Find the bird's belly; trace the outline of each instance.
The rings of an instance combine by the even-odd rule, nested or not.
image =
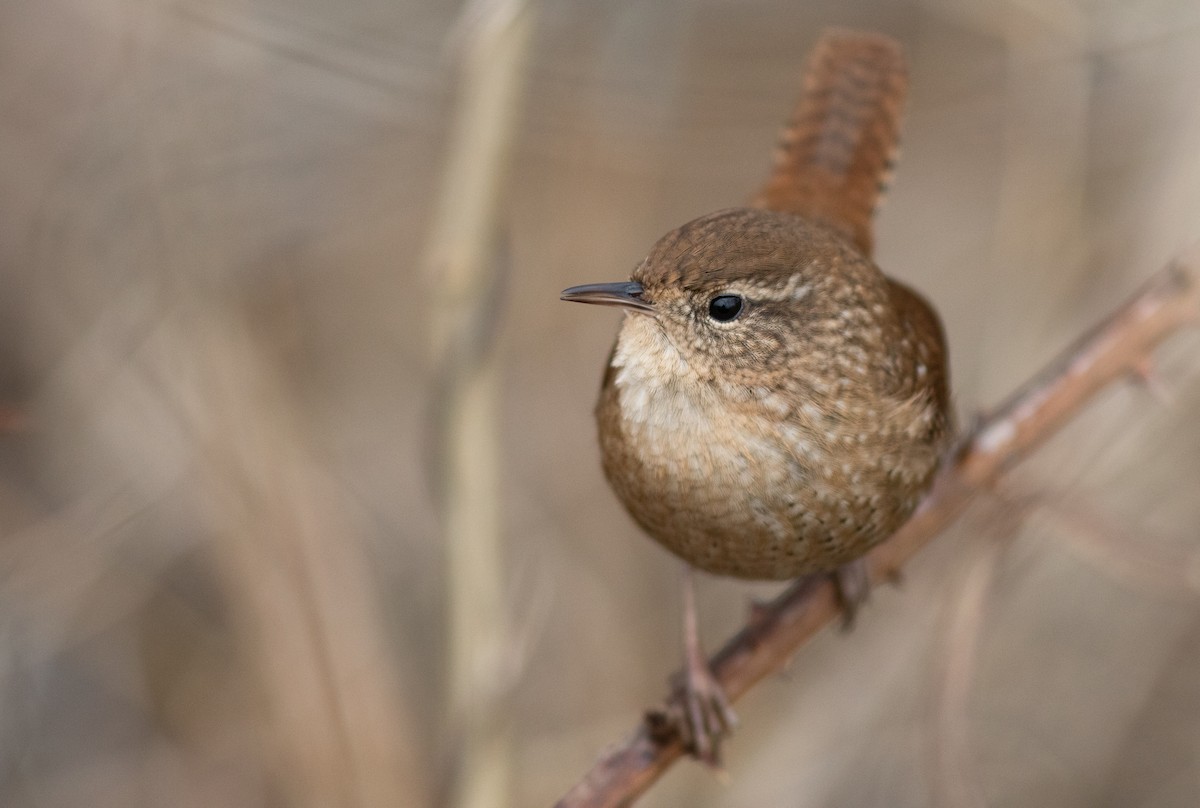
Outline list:
[[[859,556],[901,523],[916,500],[905,502],[890,477],[869,457],[846,453],[835,454],[801,427],[785,423],[756,421],[698,400],[679,401],[660,391],[648,412],[620,404],[620,418],[604,418],[602,409],[600,428],[605,471],[613,488],[638,523],[656,540],[693,565],[713,573],[753,579],[785,579],[834,568]]]

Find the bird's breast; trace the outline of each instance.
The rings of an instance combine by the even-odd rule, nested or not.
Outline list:
[[[692,564],[712,572],[755,578],[785,578],[797,575],[794,511],[803,508],[801,493],[814,461],[815,445],[794,425],[751,415],[717,382],[695,373],[656,327],[630,329],[627,324],[619,339],[597,411],[604,468],[612,486],[633,517],[651,536]]]
[[[854,419],[854,429],[833,434],[820,406],[808,401],[786,408],[772,391],[731,387],[693,368],[650,318],[632,314],[627,320],[616,345],[597,410],[604,469],[612,487],[637,522],[656,540],[693,565],[714,573],[754,579],[783,579],[834,568],[855,558],[888,535],[908,516],[936,463],[936,450],[907,444],[897,419]]]

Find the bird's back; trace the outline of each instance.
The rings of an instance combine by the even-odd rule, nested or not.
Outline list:
[[[834,29],[824,33],[807,61],[801,97],[789,124],[784,129],[771,175],[752,203],[756,207],[795,215],[827,226],[845,237],[868,259],[872,257],[874,242],[874,219],[890,181],[899,147],[901,126],[908,89],[908,67],[900,44],[882,35]],[[950,431],[946,348],[940,320],[931,305],[916,291],[889,278],[893,298],[913,349],[904,369],[947,414],[946,432]]]

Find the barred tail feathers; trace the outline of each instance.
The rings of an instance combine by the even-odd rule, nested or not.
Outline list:
[[[885,36],[831,30],[823,35],[810,57],[805,72],[802,95],[793,118],[784,131],[771,176],[752,204],[757,207],[797,214],[822,221],[847,235],[869,256],[873,246],[873,217],[889,180],[899,140],[899,131],[908,84],[907,67],[900,44]]]

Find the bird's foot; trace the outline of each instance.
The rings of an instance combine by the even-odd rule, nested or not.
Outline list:
[[[687,752],[710,768],[719,769],[721,765],[720,744],[737,725],[737,717],[722,687],[703,658],[687,660],[684,675],[684,713],[679,724],[680,736]]]
[[[865,558],[860,558],[841,566],[830,573],[834,583],[837,597],[843,613],[842,630],[847,631],[852,629],[860,607],[869,599],[871,586]]]

